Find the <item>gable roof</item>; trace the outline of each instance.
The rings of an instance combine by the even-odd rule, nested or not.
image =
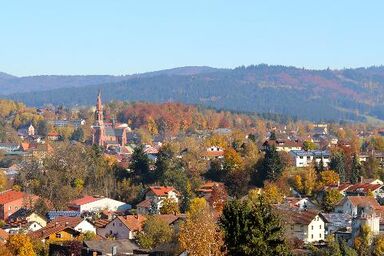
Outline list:
[[[54,225],[48,226],[47,224],[47,226],[43,228],[36,231],[32,232],[28,234],[31,238],[38,239],[43,239],[48,237],[53,234],[66,230],[69,232],[77,234],[81,234],[73,228],[68,226],[62,225]]]
[[[85,195],[87,196],[81,197],[83,198],[76,199],[70,202],[69,205],[74,205],[79,206],[83,205],[100,200],[102,198],[98,198],[91,196]]]
[[[1,205],[9,203],[23,198],[28,199],[36,200],[38,197],[34,195],[28,194],[23,192],[17,191],[10,189],[12,190],[7,190],[0,193],[0,203]],[[27,201],[26,203],[28,203]]]
[[[355,206],[370,206],[375,209],[380,208],[381,208],[381,206],[374,197],[370,196],[348,196],[345,198],[346,199],[341,201],[340,205],[344,204],[346,200],[348,200]]]
[[[151,208],[153,200],[151,199],[146,199],[142,201],[136,205],[137,209],[138,207],[145,208]]]
[[[319,215],[320,211],[312,209],[304,210],[298,210],[293,208],[289,208],[287,209],[281,209],[279,210],[282,214],[284,216],[284,220],[291,224],[295,224],[308,225],[313,221],[315,217]]]
[[[114,240],[88,241],[84,241],[84,245],[91,250],[96,251],[103,254],[103,255],[111,252],[111,247],[116,247],[117,252],[119,255],[122,254],[132,254],[134,249],[135,250],[140,248],[132,241],[127,239],[120,239],[118,240]]]
[[[144,223],[147,218],[145,216],[138,214],[140,215],[136,215],[118,216],[117,219],[118,219],[129,229],[132,231],[141,231]]]
[[[166,196],[169,192],[174,191],[176,191],[174,187],[164,186],[151,186],[150,185],[149,190],[152,192],[157,196]]]
[[[360,192],[363,193],[367,193],[370,191],[374,191],[384,186],[380,184],[361,183],[358,183],[353,185],[352,185],[348,187],[345,191],[351,193],[356,193]]]

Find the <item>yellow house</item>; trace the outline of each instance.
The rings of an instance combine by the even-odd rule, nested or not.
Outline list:
[[[71,227],[65,225],[59,224],[57,225],[49,225],[44,228],[31,233],[30,234],[31,238],[36,239],[38,239],[44,242],[48,241],[52,242],[53,241],[65,241],[72,240],[76,238],[81,234],[77,231]]]

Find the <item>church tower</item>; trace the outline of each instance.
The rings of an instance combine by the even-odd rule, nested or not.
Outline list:
[[[101,98],[101,92],[100,89],[97,98],[96,106],[95,119],[95,123],[93,126],[93,144],[95,144],[99,146],[104,146],[106,138],[105,137],[105,129],[103,113],[103,108]]]

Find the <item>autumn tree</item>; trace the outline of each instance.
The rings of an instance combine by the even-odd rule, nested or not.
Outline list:
[[[178,214],[180,212],[178,203],[174,200],[170,198],[167,198],[163,200],[162,205],[160,209],[160,214]]]
[[[369,226],[365,224],[360,227],[360,231],[358,237],[355,238],[354,242],[354,246],[359,256],[369,256],[370,254],[370,246],[372,239],[372,233]]]
[[[264,198],[260,195],[257,202],[244,201],[236,200],[228,202],[223,211],[223,213],[220,219],[220,226],[222,227],[224,234],[224,241],[228,255],[251,255],[255,256],[260,255],[266,256],[285,255],[289,255],[289,253],[285,239],[284,240],[285,234],[283,225],[279,217],[272,208],[272,206],[266,202]]]
[[[309,140],[303,142],[303,149],[307,151],[310,150],[315,150],[317,147],[315,143],[311,141],[307,141]]]
[[[326,191],[322,201],[322,208],[327,212],[332,212],[337,204],[340,202],[343,197],[341,193],[336,189],[332,189]]]
[[[7,246],[10,251],[11,251],[12,255],[25,256],[34,256],[36,255],[31,241],[29,237],[27,235],[23,234],[19,233],[21,234],[17,234],[10,236],[8,243],[7,241]]]
[[[372,255],[375,256],[379,256],[384,255],[384,236],[382,235],[375,238],[372,247],[373,245]]]
[[[334,171],[330,170],[324,170],[326,171],[322,171],[319,175],[320,176],[319,180],[319,184],[322,185],[328,186],[335,185],[339,182],[340,179],[338,174]]]
[[[156,215],[149,217],[144,223],[143,230],[137,236],[137,240],[141,247],[148,249],[152,249],[156,246],[160,246],[171,242],[174,234],[173,230],[168,223],[163,220]]]
[[[180,244],[180,247],[185,250],[191,255],[200,256],[212,255],[213,256],[217,255],[221,255],[221,238],[216,226],[215,221],[207,203],[204,198],[196,198],[191,201],[190,207],[187,213],[187,217],[185,222],[180,227],[179,235],[178,239]]]
[[[275,184],[270,182],[266,182],[264,186],[263,193],[264,198],[267,203],[272,204],[282,203],[284,198],[284,194],[281,191],[279,187]]]

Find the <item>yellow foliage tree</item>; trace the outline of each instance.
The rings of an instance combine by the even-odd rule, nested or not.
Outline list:
[[[340,179],[338,174],[335,171],[331,170],[325,170],[320,173],[320,182],[324,185],[328,186],[330,185],[334,185],[338,183]]]
[[[11,236],[10,236],[9,240],[7,244],[8,249],[10,250],[13,255],[24,256],[35,256],[36,254],[33,247],[32,243],[30,239],[27,235],[23,234],[16,234]]]
[[[379,256],[384,255],[384,236],[382,235],[378,237],[377,237],[374,242],[373,246],[373,250],[372,252],[373,256]]]
[[[191,201],[190,208],[187,213],[187,217],[185,222],[181,225],[178,238],[180,245],[182,249],[187,250],[190,255],[199,256],[204,256],[209,255],[213,256],[217,255],[221,255],[221,238],[220,233],[218,233],[216,224],[212,214],[207,203],[204,198],[196,198]]]
[[[281,192],[281,191],[277,185],[273,183],[267,183],[264,185],[264,189],[263,191],[264,197],[268,203],[273,204],[281,203],[283,201],[284,197],[284,196]]]

